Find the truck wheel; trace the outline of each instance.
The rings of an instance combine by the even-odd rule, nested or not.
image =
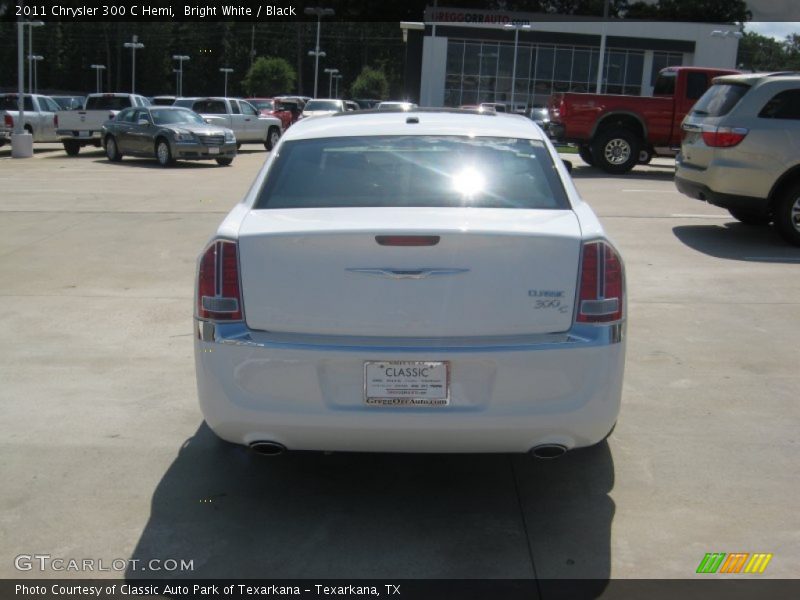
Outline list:
[[[270,127],[268,131],[267,138],[264,144],[267,151],[271,151],[277,144],[280,138],[280,130],[276,127]]]
[[[638,162],[641,143],[636,134],[627,129],[609,129],[599,132],[592,143],[592,154],[597,166],[610,174],[624,174],[631,170]]]
[[[220,157],[216,159],[217,164],[221,166],[228,166],[233,163],[233,158],[227,157]]]
[[[81,147],[78,141],[72,140],[64,140],[63,144],[66,154],[70,156],[74,156],[78,155]]]
[[[654,155],[652,151],[643,147],[639,152],[638,164],[646,165],[650,163]]]
[[[781,194],[775,206],[774,217],[774,224],[781,236],[789,243],[796,246],[800,246],[800,183],[796,183]]]
[[[595,166],[595,162],[591,152],[590,146],[586,145],[579,145],[578,148],[578,153],[580,157],[587,165],[591,166]]]
[[[737,220],[744,224],[748,225],[759,226],[768,224],[770,219],[769,216],[761,213],[738,209],[728,209],[729,213]]]
[[[110,161],[114,162],[118,162],[122,159],[122,155],[119,151],[115,138],[112,136],[108,136],[105,141],[105,148],[107,157]]]
[[[159,138],[156,143],[155,151],[157,160],[162,167],[168,167],[173,165],[174,161],[169,144],[164,138]]]

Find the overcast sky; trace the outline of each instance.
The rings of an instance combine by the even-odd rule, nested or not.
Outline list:
[[[800,22],[747,22],[745,25],[745,30],[774,38],[783,41],[787,35],[794,33],[800,34]]]

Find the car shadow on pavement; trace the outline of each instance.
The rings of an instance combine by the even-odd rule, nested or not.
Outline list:
[[[621,181],[626,180],[646,180],[669,181],[673,181],[675,171],[674,166],[649,165],[645,167],[636,167],[627,173],[620,175],[616,175],[610,174],[598,168],[587,165],[577,158],[569,159],[573,164],[573,168],[571,175],[573,179],[600,179],[617,178]]]
[[[721,224],[686,225],[673,227],[673,232],[678,239],[688,247],[713,257],[751,262],[800,263],[800,249],[786,244],[772,226],[752,226],[732,221]]]
[[[610,532],[615,506],[608,494],[613,486],[613,464],[607,443],[551,461],[539,461],[527,455],[360,454],[295,452],[271,458],[219,441],[204,423],[183,446],[153,493],[151,515],[130,558],[145,566],[152,558],[194,560],[192,571],[163,573],[132,567],[125,573],[128,579],[154,578],[458,578],[519,579],[576,577],[593,578],[591,585],[602,591],[610,574]]]
[[[173,164],[167,167],[161,166],[155,159],[141,158],[132,158],[126,157],[122,160],[117,162],[110,161],[106,158],[97,159],[94,162],[116,167],[142,168],[163,170],[182,169],[194,169],[219,168],[215,161],[177,161]]]

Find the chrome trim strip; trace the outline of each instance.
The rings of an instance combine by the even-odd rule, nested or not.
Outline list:
[[[576,324],[569,332],[539,335],[457,338],[378,338],[347,336],[327,336],[303,334],[279,334],[250,330],[243,322],[219,323],[195,319],[197,339],[204,342],[255,348],[320,351],[402,353],[450,353],[503,352],[564,349],[583,347],[599,347],[620,343],[625,337],[625,321],[612,324]]]
[[[387,267],[382,268],[347,268],[346,271],[356,273],[380,276],[393,279],[421,279],[433,276],[440,276],[453,275],[468,272],[470,269],[460,268],[422,268],[410,269],[406,268],[402,269]]]

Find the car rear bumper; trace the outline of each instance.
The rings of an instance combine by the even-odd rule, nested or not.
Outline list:
[[[441,340],[382,338],[352,338],[270,334],[247,329],[242,323],[222,325],[195,320],[195,361],[200,407],[209,426],[219,437],[241,445],[266,440],[297,450],[396,452],[525,452],[540,444],[559,444],[571,449],[601,442],[616,422],[619,410],[625,355],[624,324],[576,327],[568,333],[497,338]],[[450,376],[450,403],[443,407],[400,407],[368,406],[365,402],[364,362],[373,361],[448,361]]]
[[[768,203],[766,199],[715,192],[706,185],[685,178],[676,173],[675,180],[676,188],[683,194],[689,197],[704,201],[708,203],[722,208],[749,212],[757,214],[766,214],[768,211]]]
[[[101,129],[93,130],[77,130],[57,129],[56,134],[60,141],[69,140],[91,143],[101,140]]]
[[[723,208],[744,211],[759,214],[766,214],[768,210],[767,193],[762,197],[732,192],[731,187],[737,191],[748,190],[746,186],[737,184],[743,177],[758,181],[766,177],[763,172],[742,171],[732,167],[728,168],[711,164],[708,168],[701,168],[688,164],[678,155],[676,162],[675,184],[678,191],[689,197],[705,201],[709,203]]]

